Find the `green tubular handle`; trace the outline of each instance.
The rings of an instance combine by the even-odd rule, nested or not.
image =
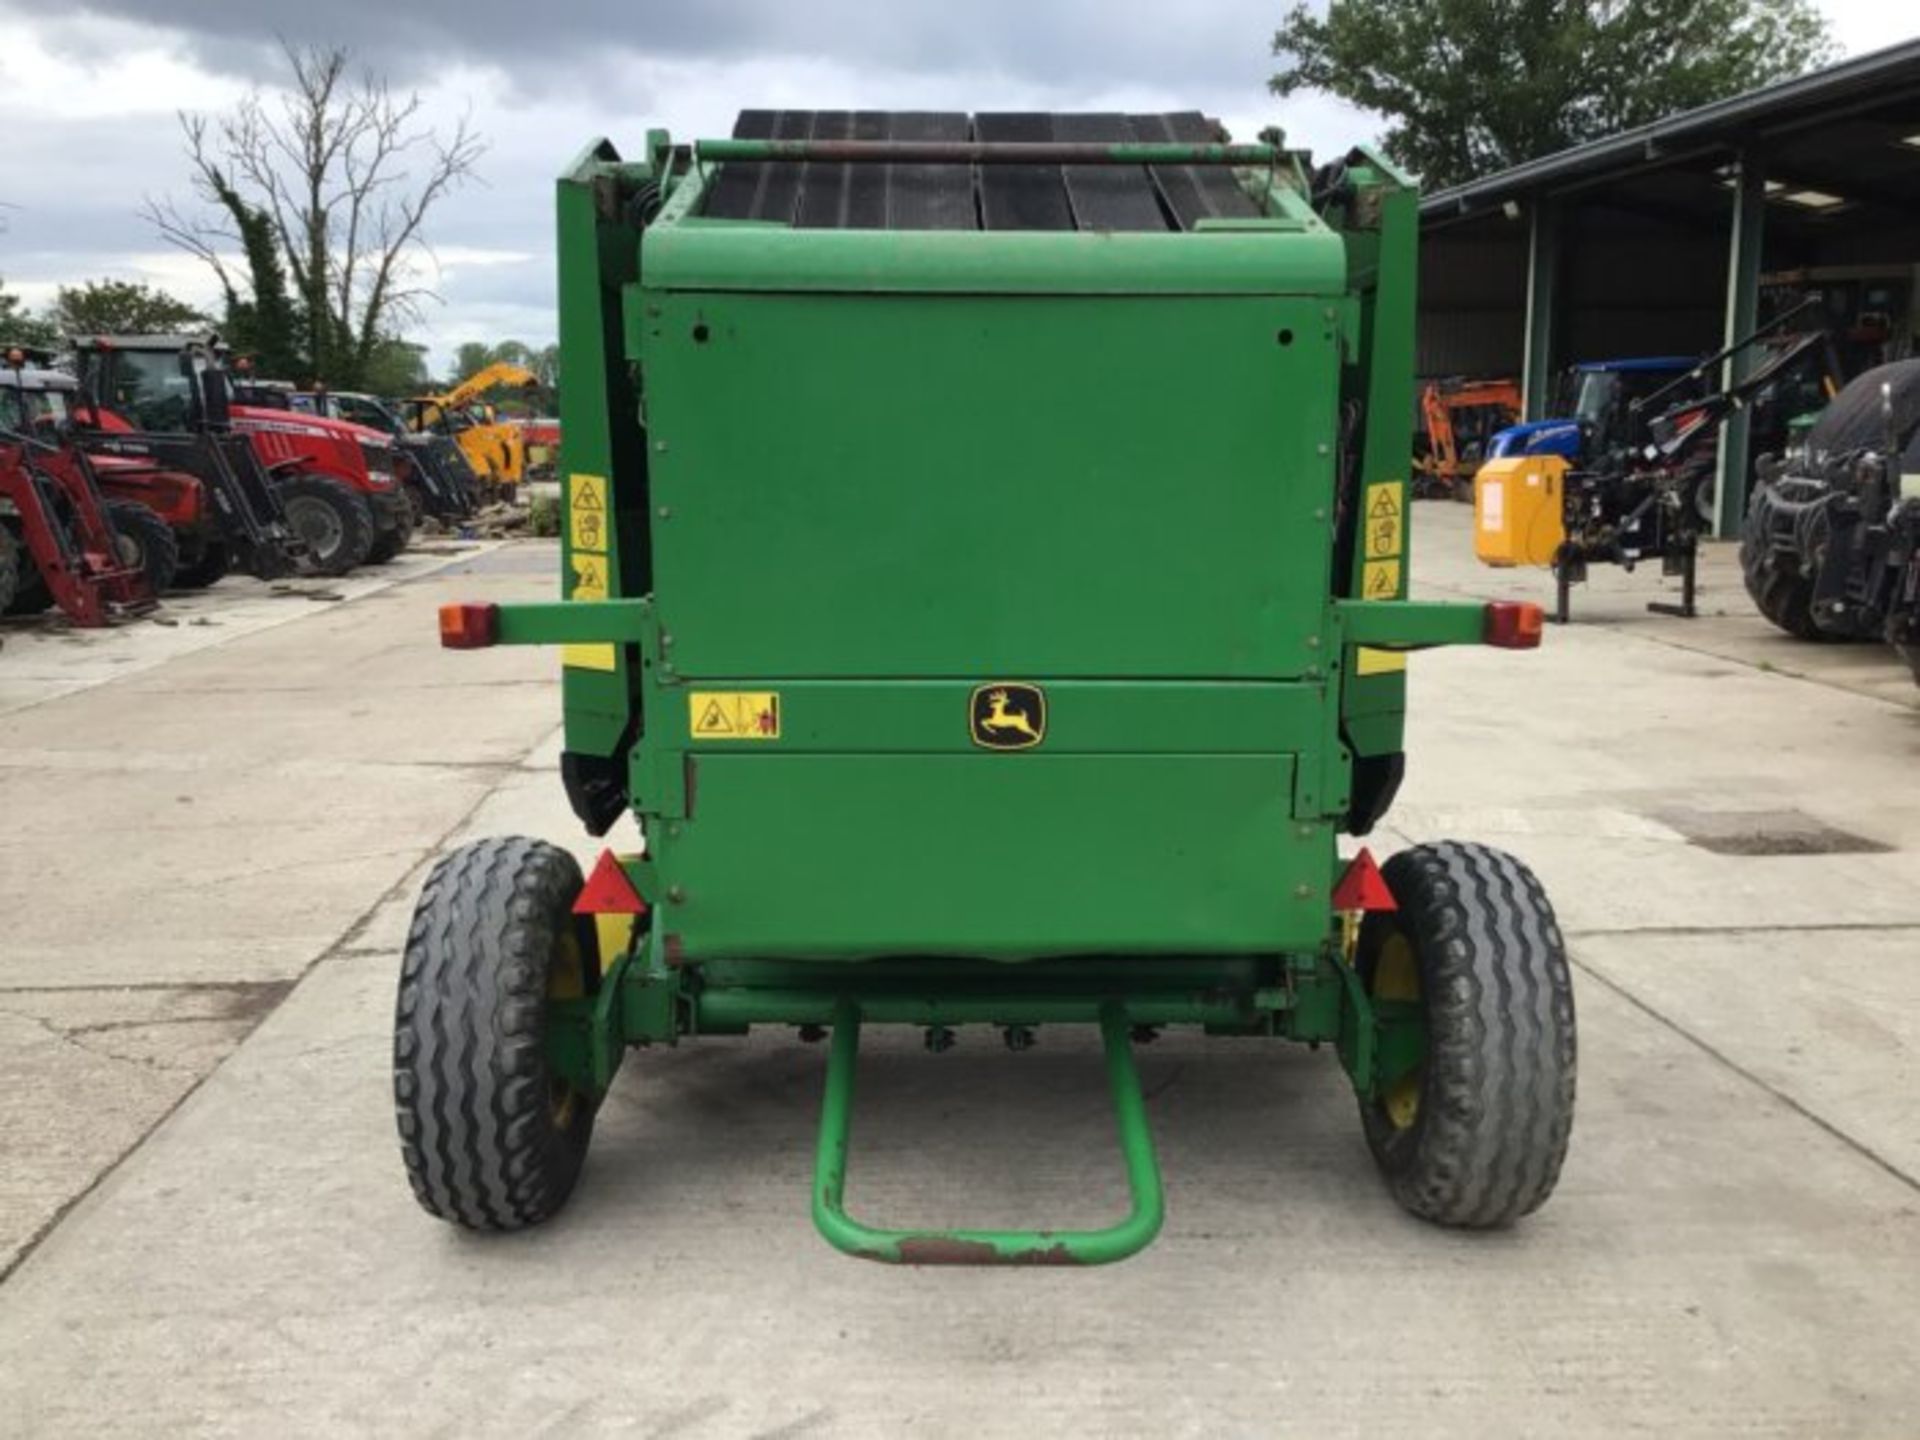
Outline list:
[[[1145,1248],[1157,1235],[1165,1218],[1163,1189],[1137,1072],[1133,1061],[1128,1014],[1118,1003],[1103,1006],[1100,1019],[1107,1071],[1132,1198],[1130,1213],[1113,1227],[1085,1231],[983,1230],[894,1230],[873,1228],[849,1216],[843,1206],[861,1018],[857,1002],[843,999],[835,1009],[817,1153],[812,1209],[815,1225],[827,1242],[848,1255],[888,1263],[918,1265],[1098,1265],[1125,1259]]]

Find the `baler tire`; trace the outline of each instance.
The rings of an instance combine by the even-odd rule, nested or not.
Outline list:
[[[371,510],[364,498],[345,483],[326,475],[300,474],[279,482],[278,495],[290,527],[308,544],[307,564],[318,574],[335,578],[367,562],[376,534]]]
[[[106,506],[116,537],[117,556],[122,564],[142,572],[155,598],[159,598],[172,588],[179,566],[179,545],[175,533],[165,520],[146,505],[131,501],[111,500]]]
[[[200,545],[197,552],[183,559],[173,578],[174,588],[181,590],[200,590],[215,584],[227,574],[231,565],[231,556],[226,543],[221,540],[204,540]]]
[[[1382,873],[1400,909],[1366,914],[1355,963],[1370,989],[1384,940],[1398,933],[1411,943],[1425,1013],[1426,1055],[1418,1076],[1417,1110],[1401,1125],[1381,1101],[1361,1101],[1368,1145],[1395,1199],[1409,1212],[1438,1224],[1468,1228],[1504,1227],[1538,1208],[1554,1190],[1568,1146],[1575,1102],[1576,1034],[1570,970],[1554,912],[1539,882],[1525,866],[1504,852],[1476,844],[1444,842],[1401,852],[1386,862]]]
[[[561,1085],[549,1067],[545,1047],[548,981],[574,924],[570,909],[582,886],[581,871],[571,854],[544,842],[514,836],[469,843],[442,859],[430,874],[416,908],[403,958],[395,1013],[394,1096],[403,1162],[417,1200],[429,1213],[471,1230],[515,1230],[543,1222],[562,1208],[578,1178],[590,1140],[597,1098]]]

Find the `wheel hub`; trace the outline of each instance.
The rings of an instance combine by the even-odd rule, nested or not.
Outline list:
[[[287,518],[316,561],[326,563],[337,554],[344,540],[344,524],[332,508],[323,502],[304,497],[295,497],[284,502]]]

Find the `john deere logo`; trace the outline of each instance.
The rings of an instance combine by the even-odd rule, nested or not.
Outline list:
[[[974,744],[996,750],[1018,750],[1037,746],[1044,738],[1047,720],[1045,695],[1038,686],[1016,682],[1000,682],[975,688],[970,699],[970,729]]]

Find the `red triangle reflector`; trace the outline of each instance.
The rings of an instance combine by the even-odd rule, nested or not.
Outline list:
[[[1362,848],[1355,857],[1333,891],[1332,908],[1337,911],[1396,911],[1397,904],[1369,850]]]
[[[572,908],[575,914],[616,914],[639,915],[646,914],[648,907],[633,885],[620,861],[611,851],[603,851]]]

